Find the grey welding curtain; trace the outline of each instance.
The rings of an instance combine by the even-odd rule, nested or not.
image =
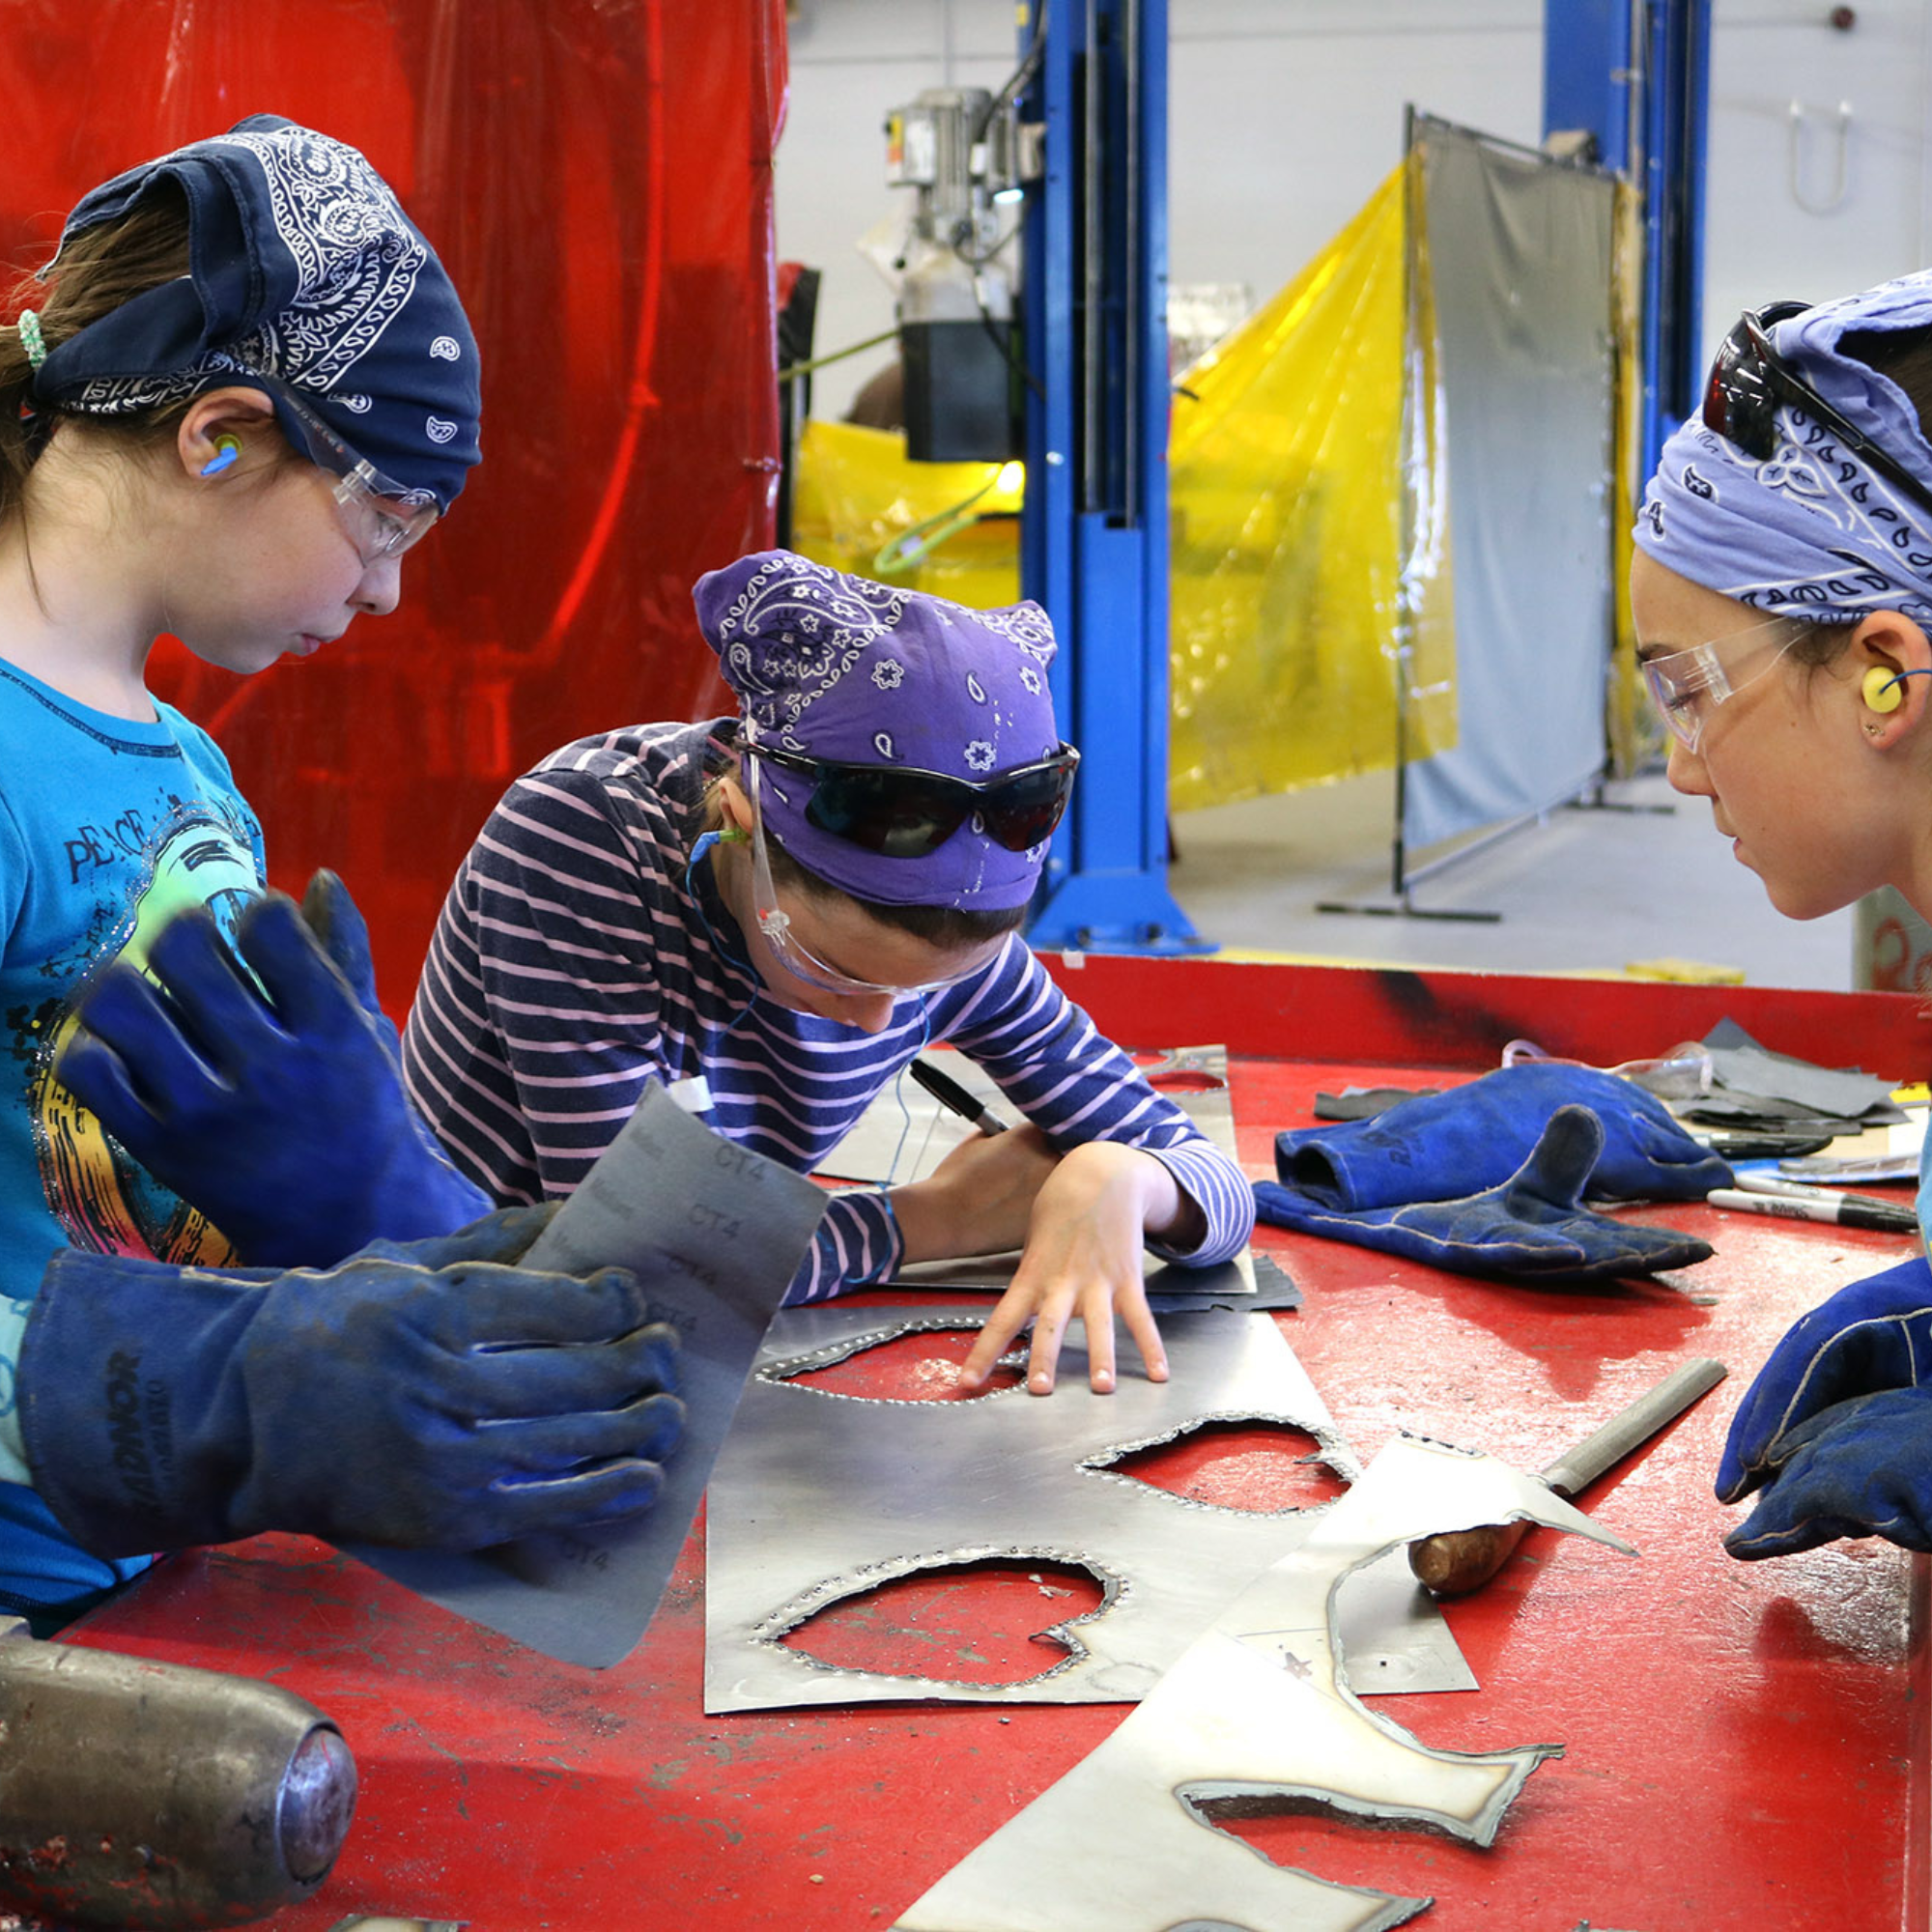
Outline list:
[[[1612,631],[1613,355],[1611,282],[1613,185],[1607,174],[1555,162],[1418,115],[1413,135],[1422,152],[1422,186],[1445,440],[1457,665],[1458,728],[1455,746],[1406,769],[1402,833],[1410,852],[1549,808],[1585,790],[1605,765],[1605,695]]]

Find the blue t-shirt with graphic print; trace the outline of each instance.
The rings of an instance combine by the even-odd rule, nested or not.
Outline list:
[[[189,903],[206,903],[228,930],[264,881],[261,829],[212,738],[165,703],[153,723],[136,723],[92,710],[0,659],[0,1019],[6,1056],[0,1077],[0,1607],[65,1603],[125,1581],[148,1559],[102,1561],[74,1547],[29,1486],[14,1395],[14,1366],[26,1315],[49,1257],[64,1244],[181,1264],[219,1264],[232,1257],[218,1231],[132,1161],[52,1075],[54,1056],[72,1026],[75,999],[93,972],[116,957],[141,963],[155,931]]]

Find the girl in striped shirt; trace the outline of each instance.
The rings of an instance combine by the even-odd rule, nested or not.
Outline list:
[[[1245,1178],[1066,1000],[1018,935],[1078,760],[1058,739],[1045,674],[1057,645],[1037,605],[979,612],[772,551],[743,559],[698,582],[697,619],[743,708],[739,719],[632,727],[569,745],[517,782],[492,815],[450,890],[404,1041],[409,1089],[458,1164],[501,1202],[568,1194],[627,1120],[647,1081],[690,1081],[718,1131],[799,1171],[812,1170],[923,1046],[944,1039],[985,1066],[1029,1124],[961,1146],[926,1180],[836,1196],[787,1298],[807,1301],[889,1278],[903,1263],[1023,1249],[1021,1264],[960,1373],[963,1386],[980,1386],[1009,1341],[1031,1321],[1030,1389],[1048,1393],[1067,1321],[1083,1317],[1093,1387],[1115,1385],[1114,1317],[1125,1325],[1151,1378],[1165,1378],[1164,1351],[1143,1290],[1143,1245],[1180,1264],[1210,1265],[1238,1252],[1252,1229],[1253,1196]]]

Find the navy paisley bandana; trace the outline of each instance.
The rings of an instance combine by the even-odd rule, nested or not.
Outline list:
[[[783,550],[753,554],[700,579],[694,593],[698,624],[743,705],[748,735],[807,756],[838,762],[914,768],[975,781],[1053,754],[1060,743],[1046,673],[1058,647],[1048,617],[1036,603],[984,611],[842,573]],[[758,774],[766,828],[802,866],[838,889],[874,903],[1005,909],[1028,902],[1037,884],[1048,846],[1009,852],[968,821],[932,853],[915,860],[875,854],[811,825],[804,815],[811,781],[772,763]]]
[[[1633,533],[1638,548],[1679,575],[1767,613],[1829,621],[1855,621],[1877,610],[1894,610],[1932,630],[1932,519],[1922,507],[1842,447],[1834,433],[1792,404],[1777,409],[1778,444],[1761,464],[1692,418],[1667,440]],[[1809,309],[1772,327],[1771,343],[1822,398],[1932,491],[1932,456],[1912,402],[1892,381],[1837,348],[1847,332],[1932,327],[1932,270]]]
[[[276,116],[255,115],[229,130],[141,165],[90,191],[68,217],[61,243],[128,211],[156,182],[173,179],[186,195],[190,217],[190,275],[136,297],[53,348],[32,384],[36,399],[72,412],[110,415],[174,402],[229,383],[259,387],[283,409],[267,378],[286,384],[354,451],[415,500],[448,508],[478,457],[480,388],[475,341],[448,274],[389,188],[357,150]],[[303,442],[292,418],[283,423],[298,449]]]

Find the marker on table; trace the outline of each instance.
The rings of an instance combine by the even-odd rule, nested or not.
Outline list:
[[[946,1108],[977,1127],[981,1134],[989,1137],[1007,1130],[1008,1123],[958,1082],[927,1062],[915,1057],[910,1063],[908,1069],[915,1081]]]
[[[1734,1185],[1737,1189],[1754,1194],[1809,1200],[1843,1201],[1865,1208],[1888,1208],[1905,1212],[1896,1200],[1834,1185],[1829,1187],[1750,1169],[1740,1169],[1735,1172]]]
[[[1730,1210],[1892,1233],[1918,1233],[1918,1222],[1913,1209],[1889,1203],[1867,1203],[1850,1200],[1821,1190],[1814,1196],[1756,1193],[1720,1188],[1705,1195],[1707,1205]]]

